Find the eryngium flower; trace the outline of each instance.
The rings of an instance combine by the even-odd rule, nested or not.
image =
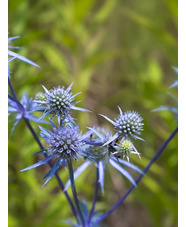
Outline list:
[[[25,118],[29,120],[36,121],[34,122],[47,123],[47,124],[49,123],[43,120],[39,120],[39,118],[35,116],[32,115],[33,112],[35,112],[35,107],[36,105],[31,98],[29,99],[27,94],[25,93],[24,92],[22,99],[21,99],[18,104],[17,101],[13,99],[8,99],[9,104],[8,108],[9,112],[9,116],[11,114],[13,115],[14,113],[14,119],[13,119],[15,122],[11,131],[11,133],[12,133],[19,122],[22,118]]]
[[[84,146],[87,148],[81,151],[80,152],[80,156],[86,160],[82,165],[78,167],[76,171],[74,173],[74,178],[76,179],[82,172],[86,170],[88,166],[92,163],[98,168],[99,176],[99,183],[103,194],[104,192],[104,179],[106,169],[109,165],[109,164],[117,170],[125,177],[134,185],[136,186],[135,180],[133,178],[129,172],[124,168],[119,164],[121,164],[130,168],[142,174],[143,174],[143,171],[142,171],[136,166],[132,164],[128,161],[123,160],[117,155],[122,153],[124,150],[119,150],[117,146],[116,147],[115,142],[111,142],[108,146],[100,146],[103,145],[106,141],[110,139],[108,138],[113,136],[112,135],[108,130],[98,128],[98,131],[95,127],[91,129],[92,133],[91,137],[89,139],[92,141],[84,141],[88,144]],[[135,153],[131,150],[135,150],[134,145],[133,148],[131,142],[130,145],[126,146],[125,141],[123,144],[118,147],[122,148],[126,151],[130,151],[131,153]],[[65,187],[65,191],[71,185],[70,181],[69,179]],[[130,150],[127,150],[127,146],[128,148]]]
[[[132,140],[127,139],[123,139],[125,140],[122,140],[117,144],[113,146],[115,150],[116,151],[111,154],[117,157],[117,155],[122,155],[124,160],[125,156],[129,162],[129,155],[132,154],[137,154],[140,158],[140,154],[134,146],[132,142],[130,141]]]
[[[82,135],[78,132],[78,128],[76,127],[73,128],[69,127],[61,127],[63,128],[56,129],[52,135],[51,135],[49,143],[49,149],[50,149],[52,154],[58,158],[65,158],[63,159],[72,158],[77,158],[77,155],[81,149],[81,147],[83,144],[81,137]]]
[[[120,136],[122,136],[122,139],[129,138],[133,137],[133,138],[142,140],[144,140],[136,135],[139,135],[143,129],[142,127],[144,124],[140,122],[143,120],[137,112],[132,111],[128,111],[124,113],[122,111],[120,108],[121,107],[118,107],[120,112],[119,118],[115,120],[115,122],[108,118],[107,116],[100,114],[103,117],[115,126],[117,133],[104,144],[105,145],[109,144]]]
[[[37,93],[35,102],[39,105],[38,110],[40,110],[44,112],[43,117],[42,115],[41,119],[45,117],[45,116],[49,114],[53,114],[53,116],[57,115],[58,117],[62,117],[62,119],[68,118],[66,119],[70,120],[73,124],[74,122],[70,115],[69,114],[69,110],[71,110],[88,111],[88,110],[78,107],[75,106],[76,103],[73,103],[75,96],[76,96],[80,93],[73,95],[70,91],[72,87],[73,83],[66,89],[63,87],[65,86],[61,87],[59,85],[59,87],[48,90],[43,86],[45,93]]]
[[[90,134],[89,132],[83,135],[79,132],[78,126],[72,127],[72,125],[65,125],[65,127],[62,127],[56,128],[52,121],[51,122],[53,128],[53,132],[40,126],[41,134],[42,137],[47,141],[48,145],[49,146],[45,149],[35,153],[36,154],[45,154],[46,156],[44,159],[38,162],[33,165],[22,170],[23,171],[25,171],[30,169],[35,168],[44,164],[51,160],[52,158],[56,159],[56,163],[43,179],[47,178],[47,179],[43,185],[44,186],[51,178],[55,173],[60,166],[63,165],[65,166],[66,159],[69,159],[78,158],[79,153],[83,148],[84,150],[84,144],[82,141]]]

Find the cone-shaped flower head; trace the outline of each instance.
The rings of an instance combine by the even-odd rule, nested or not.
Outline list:
[[[88,144],[86,145],[86,149],[81,152],[81,157],[92,162],[97,166],[98,166],[99,161],[102,161],[105,167],[108,164],[109,158],[110,155],[107,147],[102,146],[104,142],[105,142],[112,136],[111,132],[104,128],[98,127],[92,127],[94,128],[89,128],[91,131],[92,132],[90,137],[89,140],[90,140]]]
[[[119,133],[123,135],[125,135],[125,137],[135,137],[136,134],[140,134],[140,133],[143,129],[142,130],[143,123],[141,123],[142,119],[139,114],[133,111],[129,111],[122,114],[121,113],[118,119],[115,123],[115,127],[117,128]]]
[[[61,127],[63,128],[56,129],[50,138],[49,145],[51,152],[58,158],[66,158],[64,159],[73,158],[77,158],[77,155],[81,149],[81,147],[83,144],[81,140],[81,135],[78,131],[78,128],[76,127],[73,128],[69,127]]]
[[[69,112],[70,109],[84,111],[88,111],[88,110],[81,108],[75,106],[76,103],[73,103],[75,96],[76,96],[80,93],[78,93],[74,95],[70,92],[72,85],[72,83],[66,90],[63,85],[63,87],[59,87],[48,90],[43,86],[45,93],[40,92],[36,94],[35,98],[35,102],[39,105],[38,110],[44,112],[43,116],[40,118],[42,118],[49,114],[53,114],[54,117],[56,115],[64,118],[62,119],[67,118],[73,123],[74,123],[73,119],[70,117]]]
[[[42,165],[54,158],[56,162],[52,168],[46,175],[43,179],[47,178],[43,186],[49,181],[61,165],[65,165],[66,159],[78,158],[80,151],[84,149],[84,145],[83,140],[91,133],[87,133],[83,135],[79,132],[78,126],[73,127],[71,123],[70,125],[67,124],[63,127],[56,128],[52,121],[50,121],[54,130],[51,131],[40,126],[41,134],[42,137],[46,140],[48,144],[47,148],[35,153],[36,154],[45,154],[45,158],[38,162],[22,170],[23,171],[25,171]]]
[[[102,116],[107,120],[114,125],[117,131],[118,132],[103,145],[107,145],[118,138],[120,136],[122,136],[122,139],[128,138],[129,139],[132,137],[136,139],[144,140],[136,135],[139,135],[143,129],[143,123],[141,123],[143,119],[140,116],[137,112],[133,111],[128,111],[124,113],[122,111],[120,108],[121,107],[118,107],[120,112],[120,114],[118,118],[114,121],[113,121],[106,116],[99,114]]]
[[[120,141],[115,142],[117,141],[110,142],[108,146],[103,146],[106,141],[110,140],[111,137],[112,139],[112,133],[107,130],[103,128],[99,128],[93,127],[92,129],[91,127],[92,134],[90,138],[88,139],[91,141],[83,141],[86,143],[85,148],[85,149],[80,152],[80,156],[86,160],[74,173],[75,179],[84,171],[86,170],[89,165],[90,165],[92,161],[94,164],[98,169],[99,174],[99,178],[98,183],[99,181],[101,188],[103,194],[104,192],[104,184],[105,172],[108,166],[110,165],[120,172],[123,176],[127,178],[132,184],[136,186],[135,180],[133,178],[130,174],[126,169],[121,166],[124,165],[140,173],[143,173],[138,167],[130,163],[129,160],[128,155],[132,153],[139,154],[138,152],[132,143],[129,139],[125,139]],[[65,186],[65,191],[70,185],[70,179]],[[120,156],[127,157],[128,161],[126,161],[120,158]]]
[[[123,160],[126,157],[129,162],[129,155],[132,154],[137,154],[140,158],[140,154],[135,147],[131,141],[132,140],[126,139],[122,140],[118,143],[118,144],[114,146],[115,150],[115,152],[111,154],[114,155],[120,154],[123,156]]]

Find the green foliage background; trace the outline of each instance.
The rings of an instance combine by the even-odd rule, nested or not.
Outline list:
[[[143,168],[147,165],[149,161],[175,128],[174,115],[168,112],[151,112],[151,110],[162,105],[177,105],[167,93],[170,92],[177,96],[177,89],[168,89],[177,77],[171,66],[177,66],[177,21],[178,5],[177,0],[132,0],[108,0],[104,1],[92,0],[9,0],[9,36],[21,35],[21,39],[15,40],[13,44],[25,47],[17,52],[27,57],[40,65],[39,69],[17,60],[11,61],[11,80],[19,98],[22,97],[23,92],[27,92],[30,97],[34,97],[35,92],[42,90],[41,85],[45,85],[49,89],[54,86],[63,85],[67,86],[74,81],[73,92],[83,92],[77,97],[83,101],[78,105],[90,109],[92,113],[79,113],[75,115],[80,123],[80,127],[84,133],[87,127],[100,124],[110,127],[105,120],[98,116],[99,112],[113,119],[118,115],[117,104],[124,110],[134,110],[140,113],[144,120],[145,125],[143,135],[146,143],[135,141],[138,150],[142,155],[141,161],[136,157],[131,157],[132,162]],[[9,227],[57,227],[68,226],[60,221],[72,215],[64,195],[60,191],[54,177],[43,189],[41,179],[48,170],[48,165],[22,173],[18,172],[41,158],[31,155],[39,149],[24,123],[20,122],[12,136],[9,136]],[[173,139],[162,155],[150,170],[139,185],[127,199],[123,205],[104,222],[109,226],[122,227],[162,227],[170,227],[177,226],[177,172],[177,138]],[[105,197],[99,194],[97,209],[106,210],[125,193],[130,184],[114,170],[110,168],[107,172],[105,185],[106,191]],[[85,198],[91,207],[96,170],[92,165],[76,182],[78,192],[81,199]],[[60,175],[65,183],[68,178],[67,170],[60,170]],[[38,127],[34,122],[33,126],[39,135]],[[78,167],[81,160],[73,164]],[[13,124],[9,122],[10,129]]]

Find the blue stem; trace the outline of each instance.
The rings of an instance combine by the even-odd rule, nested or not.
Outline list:
[[[70,178],[72,191],[74,198],[74,199],[79,215],[82,222],[83,227],[85,227],[85,223],[84,218],[82,214],[81,209],[79,205],[79,201],[78,200],[75,186],[74,179],[74,174],[73,170],[72,163],[71,159],[67,159],[68,166]]]
[[[103,146],[104,143],[100,142],[95,142],[84,140],[82,141],[85,143],[91,145],[99,146]]]
[[[55,175],[61,189],[64,193],[71,207],[73,213],[77,220],[77,212],[67,192],[65,191],[64,190],[64,185],[57,172],[55,172]],[[39,139],[37,135],[31,125],[28,119],[24,118],[24,120],[27,126],[31,132],[36,141],[37,142],[41,149],[45,149],[44,148]],[[51,160],[49,162],[48,160],[48,165],[49,163],[51,169],[53,166],[53,164]],[[48,156],[45,152],[44,155],[46,157]]]
[[[136,186],[132,185],[123,197],[120,198],[116,204],[115,202],[115,205],[109,210],[98,219],[94,222],[97,224],[101,222],[102,221],[116,209],[126,198],[133,190],[135,187]],[[149,163],[144,170],[144,173],[146,173],[149,169],[151,166],[156,160],[160,155],[166,147],[168,144],[173,138],[177,133],[178,131],[178,127],[177,127],[163,145],[155,155]],[[143,177],[145,175],[141,174],[137,179],[136,181],[136,185],[138,184]]]
[[[64,190],[64,185],[57,172],[55,172],[55,175],[61,189],[64,193],[71,207],[73,213],[77,220],[77,212],[67,192],[65,191]],[[31,132],[34,138],[42,150],[43,148],[44,150],[44,148],[39,139],[37,135],[31,125],[28,119],[24,118],[24,115],[23,118],[28,128]],[[11,83],[10,79],[8,77],[8,81],[9,87],[13,96],[12,98],[9,94],[9,98],[14,99],[13,101],[15,101],[19,107],[23,109],[24,112],[24,108],[17,98],[17,97]],[[53,165],[53,164],[51,160],[48,163],[52,169]],[[44,154],[45,157],[47,157],[47,154]]]
[[[88,227],[91,221],[91,219],[93,215],[95,209],[95,205],[97,201],[98,194],[98,190],[99,182],[98,183],[99,179],[99,170],[97,167],[97,173],[95,187],[95,191],[94,198],[91,210],[88,218],[88,223],[87,221]]]

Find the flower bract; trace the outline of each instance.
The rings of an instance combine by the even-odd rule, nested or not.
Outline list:
[[[63,121],[66,118],[70,121],[75,124],[75,123],[69,113],[70,110],[89,111],[88,110],[78,107],[75,106],[74,99],[79,93],[78,93],[74,95],[70,91],[72,87],[73,84],[71,84],[66,90],[63,85],[63,87],[59,87],[48,90],[43,86],[45,93],[40,92],[36,94],[35,99],[35,101],[38,105],[38,110],[40,110],[43,112],[44,112],[41,118],[41,119],[48,115],[49,114],[53,114],[53,116],[57,116],[62,118]]]
[[[121,136],[123,138],[121,139],[129,138],[133,138],[143,140],[143,139],[138,136],[141,132],[143,129],[143,123],[141,123],[143,119],[141,117],[137,112],[133,111],[128,111],[123,113],[119,106],[120,116],[114,121],[113,121],[106,116],[101,114],[99,114],[115,126],[116,131],[117,130],[116,134],[107,141],[104,145],[107,145]]]

